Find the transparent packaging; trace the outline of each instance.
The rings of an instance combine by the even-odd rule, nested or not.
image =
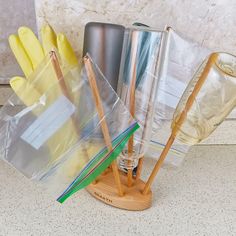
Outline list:
[[[215,53],[216,56],[210,61],[211,56],[204,61],[187,87],[175,111],[172,126],[173,129],[178,123],[181,113],[186,113],[186,117],[183,122],[178,128],[177,138],[179,141],[189,145],[193,145],[198,143],[209,136],[224,120],[236,105],[236,57],[230,54],[219,52],[221,53]],[[203,84],[201,86],[199,91],[194,98],[193,104],[188,109],[188,100],[194,89],[194,88],[198,86],[200,80],[204,73],[206,73]],[[210,67],[208,72],[205,72],[207,65]],[[209,66],[209,62],[213,63]]]
[[[64,75],[59,75],[61,65],[59,55],[55,54],[58,64],[53,63],[52,55],[47,57],[31,76],[26,80],[21,80],[21,85],[16,90],[14,83],[19,85],[18,81],[11,82],[15,92],[8,100],[8,102],[0,109],[0,147],[1,157],[27,177],[40,183],[56,197],[59,202],[63,202],[76,191],[87,186],[110,165],[112,161],[116,159],[124,147],[129,138],[138,127],[137,122],[133,119],[128,111],[92,60],[87,56],[91,62],[91,67],[95,75],[97,87],[103,110],[103,116],[98,110],[85,67],[80,71],[79,67],[73,68]],[[112,144],[112,148],[107,147],[102,130],[104,123],[108,129],[108,135]],[[120,115],[131,122],[120,122],[118,118]]]
[[[168,27],[163,33],[163,43],[161,44],[160,55],[160,65],[159,70],[160,70],[158,87],[157,92],[157,97],[155,105],[153,122],[152,135],[148,151],[148,155],[155,158],[158,158],[164,147],[171,133],[171,126],[173,115],[183,93],[194,74],[199,66],[210,53],[209,49],[203,47],[199,44],[191,41],[185,38],[181,35],[173,30],[172,28]],[[169,152],[164,163],[179,166],[189,149],[189,145],[180,142],[176,139]]]
[[[146,152],[151,136],[153,113],[158,83],[159,50],[162,38],[162,32],[157,31],[146,27],[135,27],[131,28],[127,28],[125,32],[119,78],[118,85],[118,94],[127,107],[137,120],[139,122],[140,128],[131,139],[119,159],[119,164],[122,169],[132,169],[136,167],[138,163],[138,159],[142,157]],[[128,120],[121,119],[125,122]]]

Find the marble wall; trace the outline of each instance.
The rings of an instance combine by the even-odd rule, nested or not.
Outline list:
[[[23,0],[19,1],[15,0],[0,0],[0,90],[5,92],[4,93],[0,93],[0,104],[2,104],[5,96],[2,94],[6,95],[6,90],[10,90],[5,88],[5,91],[1,88],[1,84],[8,83],[10,77],[21,74],[21,70],[20,70],[12,53],[8,45],[7,39],[10,34],[16,33],[18,28],[23,25],[26,25],[33,29],[36,33],[36,20],[35,15],[34,0]]]
[[[47,21],[55,27],[59,31],[65,31],[70,38],[74,46],[77,50],[81,49],[83,34],[83,28],[86,23],[90,21],[96,21],[111,22],[121,24],[128,26],[137,21],[144,23],[156,28],[161,29],[166,25],[170,25],[175,29],[190,38],[206,46],[216,50],[229,51],[236,54],[236,40],[235,42],[236,30],[235,26],[236,24],[236,1],[228,0],[199,0],[197,1],[183,0],[114,0],[116,1],[102,0],[97,1],[91,0],[43,0],[39,1],[35,0],[38,25],[40,26],[43,22]]]

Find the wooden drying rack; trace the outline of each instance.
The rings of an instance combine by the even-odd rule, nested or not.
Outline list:
[[[212,66],[215,62],[218,55],[217,53],[213,53],[209,58],[207,63],[186,103],[185,109],[183,111],[180,115],[164,149],[163,150],[155,166],[146,183],[139,178],[141,173],[143,158],[141,158],[141,164],[138,165],[138,173],[135,179],[133,175],[132,171],[128,170],[127,174],[119,170],[115,161],[91,184],[86,189],[95,198],[107,204],[121,209],[137,211],[143,210],[152,206],[152,192],[150,188],[168,153],[182,124],[184,123],[188,112],[193,104],[195,98],[203,85]],[[101,121],[101,127],[106,146],[107,146],[108,150],[112,150],[112,144],[111,139],[106,121],[104,118],[104,112],[99,92],[96,81],[96,78],[93,70],[91,61],[89,57],[85,56],[83,60],[91,89],[98,114]],[[59,77],[63,77],[55,54],[52,54],[52,59],[53,65]],[[133,86],[132,92],[133,90],[133,98],[131,97],[130,109],[131,113],[134,112],[135,90]],[[133,137],[131,137],[128,144],[128,152],[133,150]],[[130,85],[135,86],[135,81]],[[135,76],[135,64],[133,68]]]
[[[91,195],[107,204],[111,205],[118,208],[129,210],[143,210],[151,206],[152,198],[152,194],[150,191],[145,195],[142,194],[142,190],[144,189],[145,183],[138,178],[133,182],[132,170],[128,170],[127,175],[119,170],[118,169],[116,161],[113,161],[111,168],[107,168],[105,172],[96,179],[96,181],[87,187],[87,190]],[[112,144],[111,139],[104,115],[104,113],[101,100],[97,86],[96,81],[95,75],[92,68],[91,62],[89,57],[84,56],[84,62],[90,86],[92,90],[93,96],[96,106],[99,117],[101,121],[101,125],[102,131],[106,145],[108,150],[112,150]],[[129,153],[129,149],[133,142],[133,137],[131,137],[129,141],[128,150]]]

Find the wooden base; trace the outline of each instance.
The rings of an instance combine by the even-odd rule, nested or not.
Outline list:
[[[96,198],[105,203],[114,207],[127,210],[137,211],[144,210],[150,207],[152,203],[152,194],[151,190],[148,194],[144,195],[142,193],[145,184],[142,180],[138,179],[133,181],[133,185],[130,187],[127,186],[127,176],[121,173],[120,175],[122,184],[124,191],[124,196],[120,197],[118,193],[114,179],[113,173],[110,171],[101,175],[97,178],[96,183],[92,183],[86,188],[89,193]]]

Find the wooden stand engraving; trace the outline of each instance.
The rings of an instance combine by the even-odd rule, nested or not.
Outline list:
[[[103,202],[114,207],[127,210],[135,211],[139,211],[144,210],[152,206],[152,192],[150,191],[147,195],[142,194],[144,187],[145,183],[140,179],[134,180],[132,186],[130,187],[127,186],[127,175],[120,172],[120,177],[123,189],[124,189],[124,194],[122,197],[117,194],[117,190],[113,175],[111,171],[108,171],[107,173],[100,175],[97,179],[95,185],[94,183],[90,185],[86,188],[89,193],[94,197]]]

